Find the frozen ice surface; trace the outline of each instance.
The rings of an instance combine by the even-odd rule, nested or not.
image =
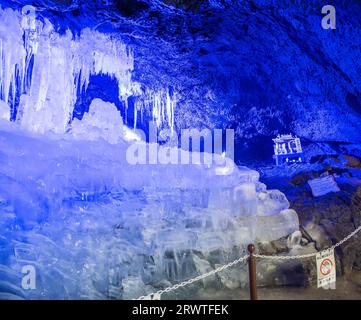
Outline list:
[[[197,275],[201,267],[191,252],[200,252],[205,255],[221,252],[216,263],[221,264],[240,255],[233,252],[235,247],[242,248],[252,240],[273,240],[290,234],[299,228],[297,214],[288,208],[288,203],[282,194],[273,190],[267,191],[259,181],[258,173],[247,168],[233,168],[232,175],[218,176],[213,166],[199,165],[129,165],[126,160],[126,149],[133,144],[120,136],[118,143],[110,144],[103,139],[95,140],[91,129],[88,140],[73,136],[71,132],[66,135],[40,135],[24,131],[17,124],[1,121],[0,126],[0,245],[0,273],[3,283],[0,287],[1,296],[9,298],[88,299],[131,298],[140,293],[149,292],[163,281],[174,283]],[[21,268],[25,265],[34,265],[37,271],[37,290],[21,290]],[[94,119],[83,124],[88,129]],[[136,288],[132,288],[136,282],[140,285]]]
[[[285,236],[293,233],[299,229],[299,219],[297,214],[293,209],[288,209],[280,212],[279,214],[271,216],[260,216],[257,218],[256,231],[256,238],[260,241],[270,241],[281,238]]]
[[[11,119],[10,118],[10,111],[9,107],[7,103],[1,100],[0,101],[0,119],[5,120]]]
[[[286,197],[283,193],[278,190],[267,190],[259,192],[258,197],[258,214],[262,216],[270,215],[279,214],[279,212],[283,210],[288,209],[290,205]]]

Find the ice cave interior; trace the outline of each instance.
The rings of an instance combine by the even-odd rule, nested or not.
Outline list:
[[[133,299],[207,272],[244,254],[248,243],[258,242],[264,250],[311,252],[330,242],[327,232],[333,232],[336,239],[361,221],[357,214],[361,168],[361,132],[358,128],[361,110],[360,37],[359,3],[355,0],[337,1],[339,25],[335,32],[327,32],[320,27],[322,1],[237,0],[116,0],[112,1],[54,0],[24,1],[0,0],[0,299]],[[234,155],[231,159],[227,150],[184,150],[170,138],[185,128],[234,130]],[[306,163],[277,167],[272,164],[272,140],[276,134],[295,133],[303,142]],[[320,176],[325,170],[334,175],[341,191],[316,199],[312,195],[306,181]],[[245,286],[248,280],[237,270],[192,287],[192,294],[205,286],[234,288]],[[265,276],[260,281],[285,285],[304,282],[307,267],[302,266],[303,280],[289,279],[285,272],[274,266],[259,266]],[[347,196],[345,227],[336,226],[337,214],[322,217],[320,212],[336,207]],[[36,290],[25,290],[22,285],[23,267],[29,265],[36,268]],[[209,156],[211,163],[173,163],[170,154],[178,157]],[[149,124],[165,135],[151,142]],[[349,268],[361,268],[359,250]],[[148,159],[153,151],[162,160],[152,164]],[[190,293],[180,290],[175,297],[183,298]],[[300,237],[300,224],[306,233],[310,239]],[[142,152],[146,155],[144,161],[139,161]],[[275,249],[274,240],[281,248]]]

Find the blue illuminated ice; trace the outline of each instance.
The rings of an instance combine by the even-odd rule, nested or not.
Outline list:
[[[238,248],[236,256],[240,254],[244,245],[255,240],[274,240],[292,233],[299,228],[297,214],[292,210],[288,210],[288,203],[279,192],[266,190],[265,186],[259,182],[259,174],[251,169],[234,167],[232,175],[218,176],[214,169],[204,165],[129,165],[126,160],[126,149],[133,143],[120,136],[117,143],[110,143],[103,139],[103,133],[95,140],[95,133],[89,132],[90,139],[74,137],[70,131],[67,135],[51,135],[45,136],[29,133],[14,123],[1,122],[0,139],[0,222],[1,236],[0,265],[4,271],[3,279],[16,275],[15,280],[21,276],[21,266],[34,265],[38,273],[37,290],[23,291],[18,280],[0,286],[0,292],[26,298],[68,299],[72,298],[99,299],[130,297],[131,293],[124,291],[132,281],[145,285],[132,293],[146,293],[152,289],[162,287],[162,281],[179,281],[198,274],[196,252],[201,252],[205,257],[213,252],[222,252],[216,263],[224,263],[235,254],[234,247]],[[101,120],[94,132],[102,132]],[[89,131],[89,122],[84,128]]]
[[[9,9],[0,11],[0,84],[1,88],[0,119],[0,298],[81,299],[110,299],[131,298],[191,277],[203,270],[239,257],[248,242],[276,240],[298,230],[298,218],[283,195],[259,182],[259,173],[244,167],[237,167],[230,158],[221,165],[222,155],[213,155],[218,159],[217,164],[131,165],[127,159],[127,150],[136,143],[142,143],[149,153],[150,145],[140,140],[140,136],[125,125],[119,111],[114,105],[95,98],[81,120],[71,118],[78,92],[87,87],[91,74],[106,74],[117,79],[119,97],[127,108],[127,97],[135,97],[134,107],[138,112],[145,108],[151,111],[153,121],[159,126],[164,123],[173,129],[177,97],[166,88],[155,91],[131,80],[134,61],[132,50],[116,38],[85,28],[78,37],[69,31],[62,35],[56,33],[47,19],[29,25],[23,24],[21,13]],[[37,272],[36,289],[27,291],[21,288],[22,268],[25,264],[34,266]],[[5,121],[15,115],[13,123]]]
[[[128,98],[132,97],[135,101],[133,107],[135,126],[138,115],[145,111],[149,112],[158,126],[165,124],[172,129],[174,125],[174,113],[177,102],[177,96],[175,92],[170,93],[169,88],[156,90],[149,88],[142,88],[141,84],[132,80],[132,72],[134,68],[134,56],[131,48],[124,44],[119,37],[108,35],[86,28],[79,35],[75,35],[69,30],[61,35],[54,31],[54,27],[49,20],[45,18],[41,21],[34,16],[34,22],[28,22],[29,17],[11,9],[0,10],[0,71],[0,98],[9,105],[13,111],[12,117],[28,129],[40,133],[51,131],[58,133],[66,132],[71,121],[78,94],[87,90],[91,76],[103,74],[116,79],[118,86],[118,98],[128,109]],[[4,117],[4,113],[0,107],[0,115]]]

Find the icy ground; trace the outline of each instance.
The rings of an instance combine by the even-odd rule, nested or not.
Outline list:
[[[16,124],[3,121],[0,127],[0,180],[0,298],[94,299],[121,298],[131,298],[194,276],[214,266],[237,258],[246,244],[253,240],[273,240],[287,235],[298,229],[298,218],[283,194],[276,190],[266,191],[266,187],[258,181],[259,173],[245,168],[234,167],[232,174],[224,176],[216,175],[216,166],[192,165],[129,165],[126,160],[126,151],[130,143],[124,137],[115,144],[111,144],[100,138],[95,141],[85,140],[73,135],[37,135],[24,131]],[[21,289],[22,267],[28,265],[35,266],[37,273],[37,289],[28,291]]]

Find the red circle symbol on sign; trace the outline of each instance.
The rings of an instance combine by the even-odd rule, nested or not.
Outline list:
[[[327,258],[323,260],[320,265],[320,270],[321,274],[325,276],[331,273],[333,266],[333,264],[331,260]]]

